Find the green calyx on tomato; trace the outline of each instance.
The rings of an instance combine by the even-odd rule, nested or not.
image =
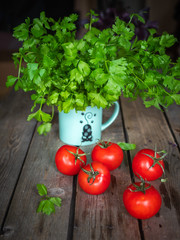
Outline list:
[[[156,189],[151,185],[149,183],[145,183],[145,187],[146,188],[144,193],[141,191],[137,191],[136,186],[138,186],[143,187],[144,183],[142,185],[141,182],[135,182],[134,185],[130,184],[125,190],[123,194],[123,202],[125,207],[129,214],[138,219],[148,219],[157,214],[161,207],[162,201],[161,196],[157,189]]]
[[[78,181],[79,185],[82,189],[84,191],[89,194],[96,195],[104,193],[109,186],[110,185],[111,177],[110,172],[106,166],[100,162],[94,161],[93,162],[83,167],[83,169],[81,166],[81,169],[78,175]]]
[[[132,164],[132,169],[136,176],[139,177],[139,175],[141,175],[143,179],[147,180],[148,181],[153,181],[160,178],[164,173],[165,175],[165,165],[163,159],[167,154],[164,150],[157,152],[156,150],[148,149],[144,148],[146,149],[141,149],[141,150],[137,152],[133,159]]]
[[[87,176],[89,176],[87,180],[90,185],[92,185],[94,182],[96,178],[96,176],[100,173],[98,171],[94,171],[94,170],[91,163],[90,162],[90,166],[91,170],[89,171],[85,169],[81,168],[84,173],[85,171],[85,173],[89,175]],[[90,180],[93,179],[92,183],[90,183]]]
[[[104,149],[107,148],[113,144],[109,141],[98,140],[100,141],[97,143],[100,147]]]
[[[133,190],[130,188],[128,189],[132,192],[143,192],[145,194],[147,189],[148,189],[152,186],[149,184],[150,185],[146,185],[145,180],[138,174],[141,180],[141,181],[140,185],[137,185],[134,183],[131,184],[135,187],[135,190]]]
[[[81,159],[81,157],[86,155],[86,153],[80,154],[79,153],[79,147],[78,147],[75,153],[67,149],[65,149],[75,157],[75,165],[78,159],[79,160],[84,164],[86,163]]]
[[[152,166],[148,167],[150,168],[154,167],[157,163],[161,168],[164,174],[164,169],[162,165],[160,164],[159,160],[165,159],[164,158],[167,154],[168,153],[164,150],[157,152],[156,146],[155,145],[155,150],[154,157],[148,154],[144,153],[143,154],[149,157],[153,160],[153,162]],[[158,154],[162,154],[160,153],[165,153],[163,155],[159,157],[159,156],[156,155]]]
[[[85,152],[82,149],[75,146],[68,145],[64,145],[60,147],[56,153],[55,158],[56,168],[57,166],[58,171],[59,171],[64,174],[67,175],[73,176],[78,174],[81,168],[82,167],[86,165],[87,159]]]
[[[103,143],[96,144],[91,153],[92,160],[93,162],[95,161],[100,162],[105,165],[109,170],[110,171],[111,171],[117,168],[121,165],[123,158],[123,151],[120,146],[115,143],[111,142],[104,141],[103,145],[106,146],[108,145],[108,147],[104,147],[100,145]]]

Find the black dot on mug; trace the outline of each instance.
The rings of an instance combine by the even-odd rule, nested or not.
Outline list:
[[[95,122],[93,121],[92,119],[91,123]]]
[[[96,116],[96,114],[93,115]]]
[[[83,121],[80,121],[80,123],[83,123]]]

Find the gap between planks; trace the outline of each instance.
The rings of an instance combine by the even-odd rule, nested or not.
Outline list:
[[[11,196],[9,200],[9,202],[7,206],[7,207],[2,223],[0,231],[0,236],[4,235],[7,231],[9,231],[8,229],[4,228],[6,219],[11,205],[11,203],[13,199],[14,194],[16,190],[18,184],[22,171],[24,165],[29,151],[32,141],[33,138],[36,130],[37,128],[37,123],[36,123],[33,130],[33,133],[29,142],[29,143],[26,154],[25,153],[24,159],[22,163],[22,165],[19,172],[16,183],[15,182],[14,188],[12,192]]]
[[[165,112],[164,108],[162,108],[163,112],[163,114],[164,116],[170,131],[172,135],[174,141],[177,146],[177,147],[180,153],[180,146],[176,137],[174,133],[173,128],[170,123],[169,119],[166,112]]]
[[[75,213],[76,201],[77,183],[77,176],[74,176],[73,181],[73,190],[71,202],[69,219],[69,223],[67,236],[67,240],[71,240],[73,239],[73,235],[75,226]],[[121,104],[121,100],[119,98],[120,111],[119,115],[120,115],[122,123],[123,132],[124,136],[124,139],[126,143],[129,143],[128,139],[128,135],[126,131],[124,119],[123,112]],[[127,155],[129,171],[130,176],[131,180],[131,182],[134,182],[134,175],[131,166],[131,160],[130,151],[127,151]],[[145,239],[142,225],[142,221],[137,219],[139,231],[140,239],[143,240]]]

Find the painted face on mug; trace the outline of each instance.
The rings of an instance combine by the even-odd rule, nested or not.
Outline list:
[[[106,122],[102,124],[102,108],[93,107],[89,106],[84,110],[86,111],[75,111],[75,109],[74,109],[67,113],[61,112],[59,112],[59,136],[62,142],[63,142],[70,145],[81,146],[89,145],[94,144],[101,139],[101,132],[109,126],[116,118],[118,114],[119,110],[119,106],[118,102],[115,102],[114,105],[115,107],[113,112],[111,116]]]
[[[94,120],[92,119],[96,118],[96,114],[94,114],[91,112],[83,113],[83,112],[81,113],[82,119],[80,121],[81,124],[83,124],[82,136],[81,140],[82,138],[82,142],[86,142],[88,141],[92,142],[93,140],[92,126],[91,126],[94,122]],[[85,122],[85,126],[84,124]]]

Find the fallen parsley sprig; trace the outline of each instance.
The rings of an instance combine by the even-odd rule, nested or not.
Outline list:
[[[48,196],[48,194],[46,186],[43,184],[37,184],[37,189],[39,194],[42,198],[42,200],[41,200],[37,209],[37,213],[41,212],[47,215],[50,215],[51,213],[55,213],[55,206],[56,206],[60,207],[61,205],[61,198],[57,197],[52,197]]]
[[[136,144],[130,143],[120,142],[116,143],[123,149],[121,150],[129,151],[127,150],[132,150],[136,149]]]

